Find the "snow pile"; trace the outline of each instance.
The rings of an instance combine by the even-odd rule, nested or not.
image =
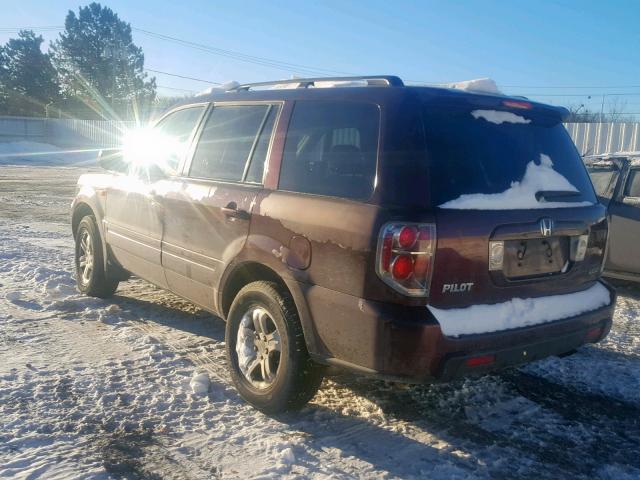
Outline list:
[[[491,110],[475,110],[470,113],[476,119],[483,119],[491,123],[499,125],[503,123],[523,124],[527,124],[531,122],[531,120],[511,112]]]
[[[488,305],[474,305],[466,308],[452,309],[439,309],[431,306],[427,307],[440,323],[443,332],[446,336],[457,337],[461,335],[466,335],[493,332],[540,324],[571,317],[600,308],[610,304],[610,293],[600,282],[588,289],[576,293],[524,299],[516,298],[503,303]]]
[[[57,165],[84,165],[96,162],[98,149],[62,149],[56,146],[50,144],[30,141],[17,141],[13,142],[0,143],[0,165],[32,165],[36,166]]]
[[[445,87],[455,89],[471,92],[496,94],[501,95],[502,93],[498,88],[496,82],[490,78],[481,78],[470,80],[446,84]]]
[[[512,182],[510,188],[503,192],[494,194],[466,194],[440,205],[439,208],[448,209],[493,210],[533,209],[542,208],[566,208],[593,205],[589,201],[577,202],[546,202],[543,198],[539,201],[536,197],[536,193],[540,191],[561,191],[578,192],[577,188],[572,185],[566,178],[553,169],[553,163],[549,155],[541,154],[539,165],[532,161],[527,164],[525,174],[520,182]]]
[[[210,386],[210,379],[208,373],[204,372],[195,372],[190,382],[190,387],[193,393],[199,395],[204,395],[208,393]]]

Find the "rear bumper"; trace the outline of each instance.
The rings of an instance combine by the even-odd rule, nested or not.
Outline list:
[[[597,342],[607,335],[611,327],[616,297],[615,290],[602,281],[610,293],[611,301],[609,305],[583,314],[547,323],[510,330],[452,338],[444,336],[438,322],[426,307],[412,307],[367,301],[319,287],[313,287],[304,294],[323,352],[312,352],[312,356],[318,361],[385,378],[410,382],[445,381],[471,374],[477,374],[533,361],[552,355],[560,355],[570,352],[583,344]],[[492,358],[491,364],[471,366],[466,361],[478,357]]]

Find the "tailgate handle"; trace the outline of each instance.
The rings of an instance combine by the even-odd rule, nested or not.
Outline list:
[[[250,214],[246,211],[238,208],[236,202],[229,202],[226,207],[222,207],[221,210],[224,215],[229,218],[236,218],[246,220],[250,219]]]

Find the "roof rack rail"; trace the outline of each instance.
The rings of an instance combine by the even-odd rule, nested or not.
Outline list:
[[[329,77],[301,78],[244,84],[230,90],[231,91],[247,91],[253,88],[267,86],[289,84],[297,84],[297,88],[307,88],[316,84],[316,82],[361,81],[366,81],[368,86],[404,87],[404,83],[399,77],[388,75],[378,75],[376,76],[359,76]]]

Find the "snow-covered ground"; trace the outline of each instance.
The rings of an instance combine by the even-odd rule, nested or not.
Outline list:
[[[72,272],[72,239],[68,224],[68,210],[79,168],[0,167],[0,478],[308,478],[584,478],[623,479],[640,478],[640,289],[622,285],[612,334],[599,345],[582,347],[575,355],[563,359],[553,358],[513,371],[441,385],[404,387],[347,375],[327,379],[313,402],[301,412],[268,418],[245,404],[230,385],[224,361],[224,323],[170,294],[136,280],[123,284],[111,300],[88,299],[76,293]]]

